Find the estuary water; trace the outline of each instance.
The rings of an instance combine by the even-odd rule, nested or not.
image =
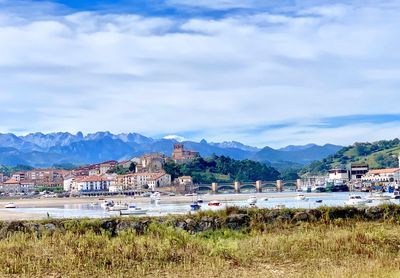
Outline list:
[[[272,193],[268,194],[268,200],[264,200],[264,196],[258,196],[258,194],[241,194],[245,200],[230,200],[233,194],[220,194],[207,196],[207,199],[219,200],[223,204],[218,207],[209,207],[206,200],[201,205],[201,210],[216,210],[223,209],[227,206],[249,207],[247,199],[253,196],[257,196],[257,202],[256,206],[259,208],[274,208],[278,205],[283,205],[287,208],[302,208],[306,209],[317,208],[321,206],[344,206],[348,199],[349,193],[325,193],[318,196],[305,194],[306,200],[297,200],[292,194],[287,194],[283,193]],[[69,204],[49,207],[41,206],[23,207],[12,209],[0,209],[1,210],[12,211],[22,213],[36,213],[46,215],[48,214],[51,218],[104,218],[119,215],[119,212],[108,211],[100,207],[101,201],[95,200],[96,205],[92,204]],[[158,216],[170,214],[184,214],[190,212],[190,206],[191,202],[173,202],[165,198],[160,201],[158,205],[150,204],[150,198],[148,203],[138,203],[137,206],[148,210],[146,215],[151,216]],[[399,200],[391,200],[390,203],[400,204]],[[365,197],[368,193],[356,193]],[[370,205],[376,205],[377,203],[367,204]],[[322,200],[322,202],[315,202],[318,200]]]

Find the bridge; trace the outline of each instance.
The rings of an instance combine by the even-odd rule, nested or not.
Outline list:
[[[302,184],[301,179],[296,180],[285,180],[267,181],[245,182],[223,183],[201,184],[194,187],[194,190],[198,192],[205,192],[203,191],[209,192],[216,193],[224,191],[224,192],[229,191],[237,193],[244,191],[262,192],[271,191],[276,191],[280,192],[287,189],[291,190],[295,190],[300,189]]]

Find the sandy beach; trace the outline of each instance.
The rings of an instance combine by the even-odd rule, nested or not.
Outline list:
[[[106,197],[84,197],[62,198],[42,198],[20,199],[0,199],[0,220],[26,220],[46,218],[47,215],[40,213],[36,213],[16,212],[11,209],[9,210],[3,208],[7,203],[12,202],[20,208],[61,207],[68,205],[81,204],[100,203],[104,200],[113,200],[114,202],[131,203],[131,202],[138,203],[149,203],[149,197],[140,197],[108,196]],[[226,201],[232,201],[247,200],[250,195],[255,195],[259,198],[287,198],[294,197],[298,194],[295,192],[285,192],[281,193],[269,193],[247,194],[219,194],[201,195],[202,199],[206,202],[213,200]],[[179,196],[162,196],[163,202],[170,203],[191,203],[195,197],[177,195]],[[326,193],[307,193],[308,197],[326,196]]]

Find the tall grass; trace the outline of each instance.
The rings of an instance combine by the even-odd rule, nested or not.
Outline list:
[[[234,231],[223,229],[192,234],[165,224],[152,223],[144,233],[139,235],[132,230],[121,232],[115,237],[106,232],[99,232],[92,229],[66,229],[66,231],[43,232],[39,237],[33,233],[16,232],[0,240],[0,276],[59,277],[207,277],[394,277],[400,277],[400,226],[395,223],[382,223],[353,220],[344,220],[330,223],[303,223],[296,225],[276,225],[269,229],[261,230]]]

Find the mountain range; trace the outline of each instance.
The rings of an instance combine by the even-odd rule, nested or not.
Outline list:
[[[73,134],[67,132],[47,133],[33,133],[23,136],[18,136],[12,133],[0,134],[0,164],[13,166],[19,164],[37,167],[47,167],[56,164],[70,163],[80,165],[110,160],[120,160],[127,159],[147,153],[161,153],[170,156],[172,152],[174,144],[178,142],[175,138],[154,139],[137,133],[129,133],[113,134],[107,131],[93,133],[85,135],[81,132]],[[251,159],[273,165],[304,166],[315,160],[322,159],[340,150],[342,146],[327,144],[323,146],[312,144],[301,146],[290,146],[280,149],[273,149],[269,147],[259,148],[245,145],[237,141],[217,143],[210,143],[203,139],[199,142],[183,141],[185,148],[197,151],[204,157],[211,156],[212,154],[228,156],[235,159]]]

